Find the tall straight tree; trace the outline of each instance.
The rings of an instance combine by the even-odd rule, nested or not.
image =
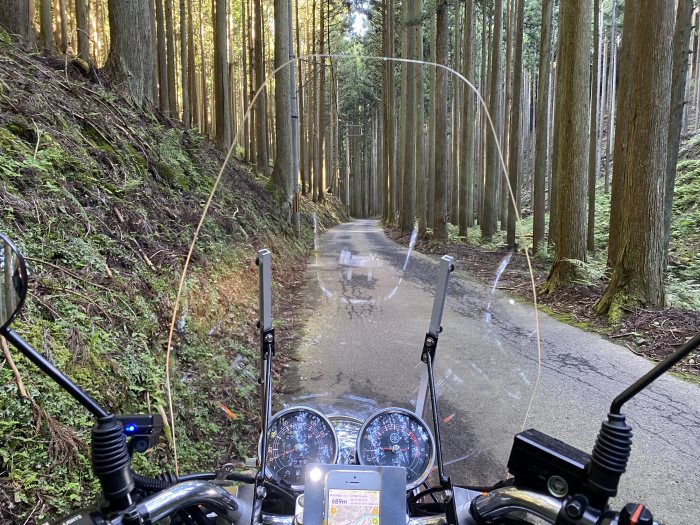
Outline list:
[[[256,90],[263,89],[257,100],[255,114],[256,139],[257,153],[256,157],[258,170],[262,173],[267,174],[269,169],[268,153],[266,96],[264,84],[265,82],[265,62],[263,56],[263,37],[262,30],[263,26],[262,21],[263,14],[262,9],[261,0],[254,0],[254,18],[255,22],[254,39],[254,52],[255,84]]]
[[[214,36],[215,40],[214,51],[214,70],[215,130],[216,142],[223,148],[229,148],[231,141],[230,111],[227,45],[228,41],[227,20],[227,0],[214,0],[213,10],[214,20]]]
[[[109,0],[110,52],[105,69],[117,86],[124,87],[136,104],[141,105],[154,102],[155,84],[154,72],[156,68],[155,53],[155,45],[152,29],[152,11],[149,4],[149,0],[135,0],[128,2],[120,0]]]
[[[424,68],[419,63],[416,67],[415,89],[416,97],[415,109],[416,115],[415,119],[416,147],[416,216],[419,235],[425,236],[427,228],[427,208],[426,163],[424,103]],[[416,51],[416,57],[420,60],[424,60],[424,51],[423,40],[424,36],[422,24],[423,0],[415,0],[415,16],[417,20],[415,29]]]
[[[512,102],[510,122],[509,145],[509,162],[508,166],[509,172],[508,183],[512,197],[507,194],[508,204],[507,231],[507,244],[513,247],[516,243],[516,215],[519,210],[519,165],[521,154],[521,139],[520,132],[522,92],[523,33],[524,11],[524,0],[515,0],[517,7],[515,7],[516,17],[512,85]]]
[[[629,124],[629,107],[631,96],[632,63],[635,51],[635,35],[638,11],[636,2],[627,2],[625,6],[622,39],[620,78],[620,86],[616,103],[617,110],[616,133],[614,145],[613,170],[610,212],[607,266],[611,269],[615,264],[621,243],[621,229],[622,199],[626,176],[630,173],[626,168],[628,128]],[[614,44],[611,44],[611,56],[615,52]],[[611,104],[616,102],[611,100]]]
[[[276,146],[274,168],[272,174],[273,181],[282,194],[286,212],[291,212],[293,189],[293,177],[297,174],[293,173],[292,148],[297,145],[292,145],[291,70],[295,67],[295,63],[288,63],[291,55],[290,43],[291,18],[290,0],[275,0],[274,5],[275,30],[274,37],[274,59],[275,69],[282,68],[275,74],[275,112]],[[287,67],[282,67],[285,63]]]
[[[168,91],[170,115],[173,118],[178,118],[178,105],[177,98],[176,75],[175,50],[174,39],[174,26],[172,0],[166,0],[165,7],[166,32],[167,52],[167,73]]]
[[[429,99],[428,114],[428,143],[427,190],[426,194],[427,204],[426,210],[427,216],[427,226],[433,229],[434,225],[435,212],[434,208],[435,200],[435,107],[435,96],[434,98],[436,68],[431,66],[428,70],[428,94]],[[436,17],[433,15],[428,18],[430,29],[428,40],[429,48],[429,62],[436,63],[436,51],[435,47],[436,39]]]
[[[59,43],[59,49],[62,53],[66,52],[69,44],[68,27],[68,21],[66,5],[66,0],[58,0],[58,8],[56,12],[57,16],[57,24],[58,38],[56,39]]]
[[[448,186],[449,180],[448,176],[447,109],[447,88],[446,69],[438,68],[436,72],[435,99],[435,133],[436,137],[435,156],[435,206],[434,233],[436,240],[447,241],[448,225]],[[448,58],[448,38],[449,30],[448,23],[447,0],[439,0],[437,7],[436,38],[436,62],[447,66]]]
[[[40,42],[43,47],[49,50],[53,49],[53,30],[52,7],[52,0],[41,0],[40,5]],[[5,12],[4,8],[2,12]]]
[[[17,36],[23,48],[28,49],[32,49],[35,45],[35,36],[34,29],[30,15],[28,2],[21,0],[18,2],[15,0],[0,0],[0,26],[10,33]]]
[[[626,176],[624,180],[621,214],[621,235],[613,272],[605,292],[595,308],[598,313],[607,313],[613,318],[618,318],[624,309],[637,306],[660,307],[664,305],[663,269],[664,255],[664,211],[665,173],[667,158],[672,56],[671,40],[673,33],[674,7],[672,2],[660,2],[653,0],[639,0],[636,4],[641,16],[637,16],[634,28],[631,83],[625,157]]]
[[[325,58],[321,57],[319,61],[318,87],[317,96],[317,113],[316,117],[317,121],[317,140],[315,161],[314,166],[314,177],[316,192],[316,199],[319,203],[324,201],[325,185],[323,169],[323,161],[325,137],[325,97],[324,93],[325,89]],[[319,5],[319,31],[318,54],[323,55],[325,51],[324,43],[325,37],[324,20],[325,22],[324,7],[324,1],[320,0]]]
[[[401,232],[408,235],[413,229],[415,220],[416,200],[416,119],[415,107],[417,103],[416,80],[417,64],[407,63],[406,68],[407,81],[406,88],[406,106],[401,110],[405,120],[404,138],[401,145],[403,158],[403,182],[402,186],[403,192],[401,222]],[[407,0],[407,16],[405,20],[407,39],[406,53],[405,58],[412,60],[417,60],[416,21],[416,0]]]
[[[75,0],[76,27],[77,31],[78,47],[79,57],[88,63],[90,59],[89,46],[88,8],[86,0]]]
[[[673,53],[670,114],[668,148],[665,175],[664,231],[664,263],[662,267],[666,268],[672,212],[672,206],[675,183],[677,161],[681,135],[687,85],[689,48],[688,42],[690,37],[693,6],[693,0],[679,0],[677,11],[673,41]]]
[[[461,128],[462,142],[460,152],[459,215],[459,236],[467,237],[468,228],[473,225],[474,215],[474,178],[475,96],[469,87],[465,87],[462,109]],[[463,52],[463,76],[474,84],[473,78],[474,62],[475,12],[473,0],[466,0],[465,4]]]
[[[484,239],[491,239],[497,228],[498,204],[498,178],[502,176],[502,171],[496,141],[501,137],[501,63],[502,31],[502,0],[495,0],[494,23],[491,58],[491,78],[489,102],[489,110],[495,130],[494,138],[491,128],[487,127],[486,138],[486,169],[484,195],[482,213],[481,234]]]
[[[543,291],[553,292],[563,285],[571,284],[578,276],[578,267],[572,260],[586,261],[586,186],[588,166],[588,126],[590,66],[591,20],[590,3],[586,0],[571,0],[560,3],[559,53],[557,63],[557,99],[555,112],[560,138],[557,159],[558,197],[556,221],[558,221],[555,260]]]
[[[186,127],[190,127],[190,106],[189,83],[188,70],[189,72],[188,54],[188,50],[191,45],[191,38],[188,42],[188,19],[187,0],[180,0],[179,13],[180,11],[180,51],[181,73],[181,81],[182,103],[183,111],[182,120]]]
[[[392,191],[395,184],[394,151],[394,63],[390,60],[385,60],[382,66],[382,109],[383,171],[385,179],[384,188],[385,192],[383,218],[385,222],[391,221]],[[394,54],[394,0],[383,0],[382,35],[382,43],[383,55],[388,58],[392,58]]]
[[[598,168],[597,157],[598,145],[597,141],[598,103],[598,95],[599,91],[598,78],[598,67],[600,50],[599,39],[599,17],[600,4],[599,0],[593,0],[593,50],[591,92],[591,106],[589,126],[589,162],[588,185],[588,207],[587,230],[587,248],[591,253],[595,252],[595,207],[596,185]]]
[[[191,0],[187,0],[188,6],[187,28],[189,45],[188,48],[188,89],[190,96],[190,123],[186,123],[194,127],[198,127],[199,123],[198,111],[197,80],[195,60],[195,47],[194,32],[193,17],[192,13],[193,9]]]
[[[535,150],[533,218],[533,251],[536,252],[544,239],[545,231],[545,195],[548,159],[549,94],[550,88],[552,15],[554,0],[543,0],[540,45],[540,55],[537,102]]]
[[[449,211],[450,223],[457,226],[459,222],[458,212],[459,208],[459,172],[460,164],[459,160],[460,142],[461,135],[460,130],[460,114],[462,90],[461,82],[458,77],[454,75],[450,75],[452,86],[451,136],[452,144],[450,150],[452,159],[448,161],[450,172],[450,202]],[[462,2],[458,0],[454,7],[455,11],[454,18],[455,21],[453,30],[454,34],[454,41],[452,57],[452,68],[456,71],[460,71],[460,59],[462,44],[461,40],[462,34],[461,6]]]
[[[158,79],[158,87],[159,109],[164,115],[169,115],[169,100],[168,93],[167,70],[166,36],[165,27],[165,19],[163,9],[163,0],[155,0],[155,15],[156,21],[157,43]]]
[[[607,156],[608,162],[605,163],[604,177],[605,193],[609,192],[609,171],[610,165],[609,160],[613,155],[613,144],[616,149],[618,144],[614,142],[614,138],[616,131],[616,106],[616,101],[619,100],[616,96],[617,64],[617,38],[616,33],[617,25],[616,18],[617,0],[612,0],[611,26],[610,49],[610,73],[608,77],[609,87],[609,92],[608,96],[609,102],[609,109],[607,125],[608,126],[607,139]],[[627,89],[622,84],[622,71],[620,74],[620,84],[623,89]],[[630,68],[623,63],[623,67]],[[624,48],[622,52],[624,55]]]

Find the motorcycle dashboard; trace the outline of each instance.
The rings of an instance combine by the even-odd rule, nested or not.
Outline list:
[[[273,416],[268,427],[268,441],[265,474],[268,479],[280,482],[297,492],[303,491],[307,464],[366,465],[380,467],[404,467],[406,471],[406,489],[411,490],[425,481],[432,469],[435,459],[435,441],[428,425],[414,413],[404,409],[392,407],[375,411],[364,421],[351,416],[334,414],[327,417],[318,410],[303,406],[297,406],[280,411]]]

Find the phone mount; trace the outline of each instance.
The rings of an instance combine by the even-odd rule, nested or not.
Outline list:
[[[325,499],[331,496],[328,490],[341,487],[327,487],[328,473],[338,471],[351,475],[355,473],[376,472],[380,483],[381,497],[379,501],[379,514],[377,518],[378,523],[398,524],[406,522],[406,494],[405,490],[406,476],[406,471],[405,467],[356,465],[336,465],[308,464],[306,470],[303,500],[303,525],[320,525],[333,522],[326,513]],[[375,490],[360,485],[354,488],[351,481],[346,485],[347,489],[360,491],[367,490]],[[340,501],[340,506],[352,504],[352,501]],[[344,498],[342,492],[339,497]]]

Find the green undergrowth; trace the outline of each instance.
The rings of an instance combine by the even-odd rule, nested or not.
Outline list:
[[[183,265],[203,208],[224,156],[207,140],[151,111],[137,111],[132,105],[70,67],[66,80],[62,61],[19,54],[3,40],[0,46],[0,229],[14,239],[28,259],[31,282],[24,310],[13,328],[112,413],[167,413],[165,364],[169,327]],[[257,410],[257,282],[256,251],[264,246],[273,250],[275,296],[288,288],[289,273],[303,270],[313,234],[309,212],[315,208],[324,227],[345,219],[334,199],[326,207],[305,202],[300,239],[279,213],[279,204],[264,190],[265,178],[253,176],[248,167],[235,161],[225,173],[195,249],[175,325],[170,376],[175,417],[175,433],[180,471],[211,470],[223,462],[255,454]],[[0,523],[30,523],[91,503],[97,488],[89,469],[88,449],[91,418],[76,402],[40,373],[16,351],[11,351],[28,398],[23,398],[9,362],[0,355]],[[154,474],[173,467],[171,428],[165,441],[135,463],[141,472]],[[275,314],[284,307],[276,301]]]
[[[666,275],[667,303],[671,306],[696,310],[700,310],[700,159],[683,159],[678,162],[669,247],[669,265]],[[605,193],[601,182],[596,192],[595,227],[595,254],[588,254],[587,262],[573,261],[579,269],[580,281],[576,284],[593,285],[606,275],[607,247],[610,207],[610,193]],[[449,241],[454,242],[460,241],[491,251],[503,248],[506,244],[506,231],[498,230],[492,239],[486,241],[482,239],[479,225],[469,228],[466,238],[458,235],[458,227],[449,225]],[[517,232],[518,243],[522,246],[524,238],[531,247],[533,224],[532,215],[528,215],[520,223]],[[544,245],[535,256],[538,261],[551,264],[554,258],[554,248]],[[697,150],[694,145],[700,144],[700,134],[691,139],[685,147],[686,155]],[[547,225],[549,221],[548,213],[545,218]]]

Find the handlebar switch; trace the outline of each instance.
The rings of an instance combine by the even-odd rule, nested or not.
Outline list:
[[[622,510],[619,517],[618,525],[654,525],[653,515],[644,505],[636,503],[628,503]]]

